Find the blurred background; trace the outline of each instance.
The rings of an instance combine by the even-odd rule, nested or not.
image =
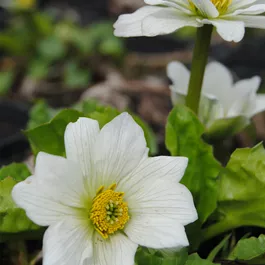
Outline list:
[[[144,4],[142,0],[72,0],[68,1],[58,0],[0,0],[1,7],[0,12],[0,166],[15,161],[23,161],[30,156],[29,145],[20,130],[33,127],[48,121],[63,107],[76,107],[85,102],[92,99],[104,105],[110,105],[120,110],[130,110],[137,114],[153,128],[159,148],[156,153],[162,154],[166,153],[163,142],[164,138],[164,127],[167,116],[172,107],[170,98],[169,81],[166,76],[166,65],[173,60],[178,60],[189,65],[191,60],[195,29],[191,28],[185,28],[171,35],[152,38],[132,38],[128,39],[116,38],[113,34],[113,25],[119,14],[132,12]],[[234,74],[235,80],[259,75],[265,80],[265,34],[263,30],[248,30],[243,41],[237,44],[225,42],[214,33],[210,54],[210,60],[217,60],[230,67]],[[263,113],[254,118],[253,124],[242,133],[233,139],[233,146],[247,146],[265,138],[265,121]],[[265,91],[263,82],[259,92]]]

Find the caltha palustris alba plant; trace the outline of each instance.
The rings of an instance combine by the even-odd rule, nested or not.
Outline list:
[[[184,226],[196,220],[197,215],[192,196],[188,189],[179,182],[183,175],[189,159],[182,157],[170,157],[164,156],[149,158],[143,131],[128,113],[123,113],[104,126],[100,131],[98,121],[87,118],[80,118],[77,122],[69,124],[65,131],[65,140],[66,158],[40,152],[37,157],[34,175],[14,187],[12,195],[18,206],[25,209],[27,216],[37,224],[43,226],[49,226],[43,237],[43,265],[133,265],[135,253],[139,245],[157,249],[172,248],[180,248],[189,245]]]

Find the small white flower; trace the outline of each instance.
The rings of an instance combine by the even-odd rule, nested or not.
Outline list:
[[[179,248],[189,245],[184,226],[196,220],[197,215],[191,194],[186,187],[179,183],[187,166],[188,159],[184,157],[159,157],[149,158],[143,131],[127,113],[123,113],[107,124],[100,130],[97,121],[86,118],[81,118],[75,123],[70,123],[67,127],[65,133],[65,140],[66,158],[56,156],[44,153],[39,153],[36,160],[35,174],[23,182],[17,184],[12,191],[13,198],[20,207],[26,210],[27,215],[36,223],[43,226],[49,226],[43,240],[44,265],[133,265],[135,253],[138,245],[147,246],[153,248]]]
[[[249,79],[240,80],[234,84],[231,72],[223,65],[217,62],[212,62],[207,65],[205,72],[204,81],[202,87],[202,96],[199,108],[199,118],[208,128],[216,120],[224,118],[231,118],[241,116],[243,116],[249,119],[256,114],[264,110],[265,110],[265,95],[256,94],[261,82],[260,77],[256,76]],[[181,62],[171,62],[167,67],[167,74],[173,83],[170,87],[172,100],[174,104],[185,104],[185,98],[188,92],[188,88],[190,73],[186,67]]]
[[[185,26],[200,27],[206,24],[211,24],[216,27],[217,31],[224,40],[238,42],[243,38],[245,31],[245,27],[260,28],[265,28],[265,16],[255,16],[265,12],[265,0],[178,0],[144,0],[147,5],[139,9],[132,14],[121,15],[114,25],[115,30],[114,34],[117,36],[127,37],[140,36],[152,36],[168,34],[173,32]]]

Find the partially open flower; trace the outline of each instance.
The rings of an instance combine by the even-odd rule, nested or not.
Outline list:
[[[114,25],[116,36],[128,37],[139,36],[152,36],[168,34],[173,32],[185,26],[200,27],[206,24],[211,24],[216,27],[217,31],[224,40],[238,42],[243,38],[245,31],[245,27],[258,28],[265,28],[265,16],[257,16],[265,11],[265,0],[178,0],[144,0],[147,5],[139,9],[132,14],[121,15]]]
[[[240,116],[242,116],[249,119],[256,114],[264,110],[265,110],[265,95],[256,94],[261,82],[260,77],[256,76],[249,79],[241,80],[234,84],[231,72],[223,65],[217,62],[212,62],[207,65],[205,73],[204,80],[202,87],[202,96],[199,108],[199,119],[209,128],[216,120],[226,118],[234,118]],[[173,104],[185,103],[185,98],[188,92],[188,86],[190,75],[190,73],[186,67],[180,62],[171,62],[167,68],[168,77],[172,80],[173,84],[170,86]]]
[[[197,215],[191,194],[186,187],[179,183],[187,166],[188,159],[184,157],[157,157],[149,158],[143,131],[128,113],[123,113],[107,124],[100,130],[97,121],[86,118],[81,118],[75,123],[70,123],[67,127],[65,133],[65,140],[66,158],[56,156],[44,153],[39,153],[36,160],[35,174],[14,187],[12,194],[15,201],[19,206],[26,210],[27,215],[36,223],[43,226],[49,226],[45,234],[43,243],[44,265],[133,265],[135,252],[139,245],[155,248],[180,248],[188,245],[184,226],[196,220]]]

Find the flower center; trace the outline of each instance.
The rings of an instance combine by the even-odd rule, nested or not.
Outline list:
[[[105,239],[110,235],[114,233],[119,229],[123,229],[125,225],[129,219],[128,208],[127,203],[123,201],[123,197],[124,193],[122,192],[115,192],[116,184],[112,184],[108,189],[104,191],[103,185],[98,191],[96,196],[93,201],[91,210],[90,214],[90,218],[96,229],[101,236]]]
[[[232,0],[211,0],[211,1],[215,6],[219,13],[221,14],[225,13],[232,2]],[[192,9],[197,13],[198,13],[198,10],[191,0],[188,0]]]

